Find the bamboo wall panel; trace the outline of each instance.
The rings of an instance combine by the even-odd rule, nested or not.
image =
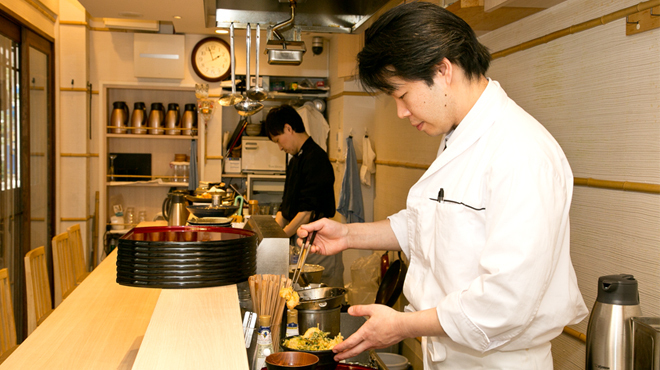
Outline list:
[[[660,39],[656,30],[626,38],[623,30],[625,20],[617,21],[494,61],[489,75],[500,81],[513,99],[546,126],[564,148],[576,177],[589,177],[618,181],[660,183],[660,147],[657,143],[660,138],[660,113],[658,109],[660,72]],[[521,74],[517,71],[533,68],[531,73]]]
[[[634,193],[579,187],[575,191],[571,212],[571,237],[573,262],[576,269],[581,290],[587,304],[590,308],[595,301],[597,280],[599,276],[610,274],[627,273],[633,274],[639,282],[640,298],[643,314],[648,315],[660,315],[660,262],[658,258],[660,242],[660,197],[654,194]],[[586,322],[577,329],[586,333]]]
[[[615,12],[621,9],[639,4],[643,0],[567,0],[549,9],[531,15],[516,22],[483,35],[479,37],[480,42],[487,46],[492,53],[523,43],[536,38],[545,36],[556,31]],[[625,28],[621,31],[625,35]]]

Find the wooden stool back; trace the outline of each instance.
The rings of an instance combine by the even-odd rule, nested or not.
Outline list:
[[[75,224],[67,229],[71,248],[74,273],[76,284],[80,284],[89,274],[87,266],[85,262],[85,258],[83,242],[80,228],[80,224]]]
[[[71,249],[67,231],[53,237],[52,241],[53,263],[54,285],[54,302],[56,307],[75,289],[76,285]]]
[[[42,246],[32,250],[26,254],[25,259],[27,302],[28,335],[32,333],[40,323],[47,318],[53,310],[49,284],[45,248]]]
[[[8,275],[8,268],[0,269],[0,323],[1,327],[0,338],[0,364],[17,348],[17,343],[14,313],[11,296],[11,288]]]

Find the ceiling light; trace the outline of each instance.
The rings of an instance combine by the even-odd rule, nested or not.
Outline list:
[[[172,17],[175,19],[180,19],[183,17],[177,15],[177,16]]]
[[[118,14],[122,17],[131,18],[138,18],[143,17],[143,14],[136,12],[126,11],[123,11]]]
[[[216,28],[215,33],[220,34],[228,34],[229,32],[228,30],[224,29],[217,29]]]

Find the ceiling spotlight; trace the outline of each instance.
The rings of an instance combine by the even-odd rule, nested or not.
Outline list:
[[[180,19],[183,17],[177,15],[177,16],[172,17],[175,19]]]
[[[216,28],[215,33],[220,34],[228,34],[229,32],[228,30],[224,29],[217,29]]]

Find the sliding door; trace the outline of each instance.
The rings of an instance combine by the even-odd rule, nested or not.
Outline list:
[[[0,14],[0,268],[7,268],[11,282],[18,341],[25,338],[26,316],[25,306],[26,302],[24,256],[29,250],[42,245],[48,246],[53,233],[54,217],[54,168],[53,55],[52,42],[39,35],[7,16]]]

